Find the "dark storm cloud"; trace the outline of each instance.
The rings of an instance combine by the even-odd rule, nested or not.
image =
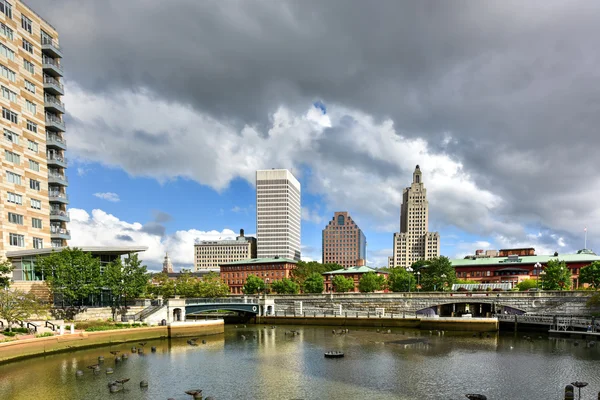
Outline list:
[[[166,231],[166,227],[163,225],[159,223],[155,222],[148,222],[142,226],[141,231],[142,232],[162,237],[165,235]]]
[[[123,234],[120,234],[115,236],[115,239],[123,241],[133,242],[134,240],[131,236]]]
[[[109,94],[123,90],[147,90],[158,99],[185,104],[221,119],[259,126],[280,105],[303,110],[316,100],[355,108],[381,119],[391,118],[397,131],[406,137],[422,137],[434,144],[434,149],[450,154],[480,187],[490,190],[504,199],[501,218],[542,225],[572,227],[573,218],[594,209],[596,193],[588,190],[589,182],[596,182],[600,158],[595,156],[600,140],[597,130],[600,123],[600,75],[597,39],[600,35],[600,3],[585,1],[450,1],[380,1],[372,3],[359,0],[297,1],[226,1],[56,0],[28,0],[32,7],[52,22],[60,32],[67,77],[86,90]],[[363,160],[363,166],[378,174],[390,173],[385,163]],[[588,191],[585,199],[574,196],[580,191]],[[323,143],[324,148],[334,151],[331,143]],[[444,137],[452,139],[441,146]]]

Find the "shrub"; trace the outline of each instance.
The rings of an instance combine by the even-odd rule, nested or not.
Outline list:
[[[501,288],[495,288],[491,291],[497,292],[501,292],[504,290]]]
[[[19,333],[27,333],[30,331],[26,328],[18,327],[16,328],[12,328],[12,332]],[[7,329],[6,327],[5,332],[8,332],[8,328]]]
[[[16,332],[11,332],[5,331],[4,330],[3,335],[8,337],[12,337],[16,336]]]
[[[47,337],[53,337],[54,335],[54,333],[50,332],[43,332],[45,333],[37,334],[35,336],[36,338]]]
[[[456,290],[459,292],[466,292],[470,291],[468,289],[463,287],[460,287]]]

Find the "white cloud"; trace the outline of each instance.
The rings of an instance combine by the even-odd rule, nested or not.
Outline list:
[[[302,220],[310,222],[316,224],[322,224],[322,223],[324,219],[323,217],[319,215],[317,211],[309,208],[310,207],[302,207],[301,210],[301,216]]]
[[[193,265],[194,245],[195,240],[212,240],[232,238],[236,238],[236,233],[229,229],[206,231],[201,231],[193,229],[177,231],[162,237],[144,232],[142,223],[124,221],[99,209],[92,210],[91,215],[84,209],[70,208],[71,221],[69,227],[71,231],[72,238],[69,242],[69,246],[130,246],[134,245],[147,246],[148,250],[141,254],[141,258],[153,269],[157,270],[161,268],[164,256],[167,250],[175,266],[188,268]]]
[[[94,196],[99,198],[105,200],[112,202],[119,202],[120,198],[118,194],[111,192],[97,192],[99,193],[94,193]]]

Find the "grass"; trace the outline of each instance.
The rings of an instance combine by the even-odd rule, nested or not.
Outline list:
[[[53,337],[54,335],[54,333],[50,332],[44,332],[46,333],[36,334],[35,336],[36,338],[47,337]]]
[[[75,329],[82,329],[88,332],[93,332],[110,330],[119,329],[124,329],[144,327],[148,325],[145,323],[136,323],[132,324],[120,323],[114,323],[103,321],[85,321],[87,322],[77,324]]]

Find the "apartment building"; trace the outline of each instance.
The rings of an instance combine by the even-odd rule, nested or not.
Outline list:
[[[366,258],[366,238],[364,234],[350,215],[346,212],[335,212],[333,218],[322,232],[322,263],[336,263],[344,267],[352,267],[360,265],[364,265]]]
[[[300,260],[301,256],[300,242],[301,220],[301,186],[299,182],[289,170],[283,169],[273,169],[269,170],[260,170],[256,172],[257,212],[257,258],[272,258],[277,257]]]
[[[426,190],[423,182],[422,173],[418,164],[413,173],[413,181],[410,187],[403,189],[403,200],[401,206],[400,232],[394,234],[393,257],[394,267],[408,267],[418,260],[428,260],[439,256],[440,248],[440,238],[438,232],[428,232],[428,203]]]
[[[196,241],[194,248],[195,254],[194,261],[195,259],[194,267],[195,271],[210,269],[218,269],[221,264],[256,258],[257,254],[257,238],[245,236],[242,228],[238,237],[234,240],[212,240]]]
[[[66,209],[68,201],[66,190],[68,183],[65,171],[67,166],[65,132],[65,126],[62,116],[66,111],[60,97],[65,93],[61,81],[63,71],[61,63],[62,53],[54,27],[19,0],[0,0],[0,104],[2,108],[0,148],[1,167],[0,192],[0,257],[8,251],[66,246],[70,236],[66,225],[69,219]]]

